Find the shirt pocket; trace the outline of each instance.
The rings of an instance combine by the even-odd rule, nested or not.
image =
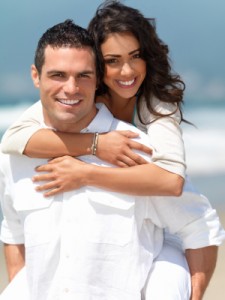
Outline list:
[[[38,246],[49,243],[50,239],[52,235],[52,228],[51,219],[49,213],[49,209],[44,209],[40,208],[42,209],[36,209],[28,212],[26,211],[22,211],[18,212],[24,217],[24,228],[25,244],[26,248],[37,246]]]
[[[87,237],[88,241],[93,243],[114,245],[121,246],[125,246],[132,242],[134,238],[135,234],[135,219],[134,214],[135,202],[135,198],[131,196],[128,196],[117,193],[113,193],[109,192],[99,191],[93,188],[94,189],[87,189],[86,193],[91,207],[91,212],[88,218],[89,228],[87,232]]]
[[[29,179],[25,179],[20,181],[15,185],[14,194],[14,207],[17,212],[24,227],[24,235],[26,248],[27,247],[33,246],[45,243],[49,240],[49,226],[50,220],[48,216],[49,214],[49,209],[53,201],[53,197],[45,198],[42,193],[36,192],[35,188]]]

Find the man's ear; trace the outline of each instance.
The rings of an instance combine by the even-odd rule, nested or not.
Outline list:
[[[31,67],[31,75],[33,82],[33,83],[36,88],[39,88],[40,87],[39,82],[40,84],[40,78],[39,73],[36,67],[34,67],[36,66],[32,64]]]

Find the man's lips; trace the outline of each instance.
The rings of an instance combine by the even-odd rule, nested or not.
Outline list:
[[[59,102],[66,105],[73,105],[77,104],[82,100],[78,99],[80,100],[76,99],[58,99]]]

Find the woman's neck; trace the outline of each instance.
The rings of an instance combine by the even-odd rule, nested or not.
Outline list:
[[[131,97],[133,98],[128,98],[128,99],[117,96],[113,96],[113,97],[107,94],[103,95],[96,98],[96,102],[104,103],[110,111],[116,118],[127,122],[132,123],[134,111],[135,110],[136,96]]]

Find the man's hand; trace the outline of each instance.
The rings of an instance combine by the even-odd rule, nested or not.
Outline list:
[[[119,167],[128,167],[142,164],[146,164],[148,162],[142,157],[133,151],[136,150],[143,152],[149,155],[153,154],[152,153],[152,149],[142,144],[132,140],[134,138],[138,138],[138,133],[127,130],[128,131],[114,131],[99,135],[96,155],[101,159]]]

